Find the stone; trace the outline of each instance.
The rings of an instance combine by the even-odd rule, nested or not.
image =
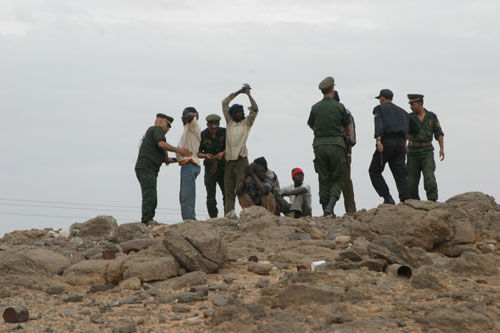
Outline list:
[[[71,264],[70,260],[64,256],[51,250],[43,248],[31,247],[26,247],[18,248],[12,247],[7,250],[2,252],[0,256],[0,271],[4,274],[10,274],[8,273],[29,275],[35,273],[40,273],[52,275],[65,268]]]
[[[340,324],[353,321],[354,319],[353,317],[347,314],[340,312],[335,312],[328,315],[326,316],[324,324],[327,326],[333,324]]]
[[[272,307],[279,307],[283,309],[293,305],[298,306],[310,303],[325,304],[340,302],[343,298],[345,293],[343,289],[335,287],[325,286],[314,286],[303,284],[292,284],[283,289],[277,296],[274,301],[275,301]]]
[[[116,243],[122,243],[128,241],[139,239],[150,238],[152,237],[152,230],[145,224],[141,222],[134,222],[132,223],[128,223],[120,224],[116,231]]]
[[[112,329],[112,333],[130,333],[137,332],[137,328],[135,324],[130,324],[123,326],[119,327],[115,327]]]
[[[191,307],[185,304],[174,304],[172,307],[172,312],[179,313],[186,313],[191,311]]]
[[[52,286],[46,289],[46,293],[49,295],[55,295],[62,294],[66,291],[64,286]]]
[[[440,208],[429,211],[416,210],[406,205],[382,205],[377,209],[377,213],[374,218],[369,227],[371,231],[381,235],[389,235],[396,239],[402,244],[409,247],[420,247],[426,250],[431,250],[437,245],[452,239],[453,233],[452,220],[452,216],[447,210]]]
[[[427,289],[438,290],[438,291],[443,289],[443,287],[438,278],[432,274],[428,272],[420,272],[416,274],[415,274],[411,280],[411,284],[414,288],[419,289]]]
[[[497,205],[493,197],[487,195],[480,192],[468,192],[466,193],[460,194],[452,197],[446,201],[447,204],[460,207],[466,210],[472,210],[478,212],[485,212],[493,208]]]
[[[172,277],[177,276],[179,268],[180,268],[179,263],[173,256],[161,257],[154,257],[137,255],[129,257],[124,261],[122,266],[123,278],[126,279],[133,277],[139,278],[142,282],[146,282],[156,280],[164,280]]]
[[[189,271],[202,271],[206,273],[216,272],[225,263],[227,255],[227,247],[220,234],[210,229],[209,226],[202,222],[185,222],[173,226],[165,232],[164,245],[173,256]]]
[[[403,265],[409,265],[415,267],[419,265],[418,261],[414,257],[410,249],[406,247],[401,244],[394,238],[388,235],[384,235],[370,244],[368,247],[369,256],[376,259],[385,259],[390,265],[395,263]]]
[[[261,275],[269,275],[269,273],[272,269],[273,265],[269,263],[257,262],[259,263],[253,262],[249,262],[247,270],[254,273]]]
[[[351,239],[350,236],[343,235],[335,237],[335,242],[341,244],[345,244],[349,243]]]
[[[268,210],[260,206],[253,206],[243,209],[240,215],[240,230],[244,232],[257,233],[262,231],[268,228],[277,226],[276,220],[276,216],[268,211]]]
[[[116,219],[111,216],[98,216],[83,223],[77,223],[73,224],[70,228],[72,236],[74,233],[79,237],[98,237],[108,239],[115,239],[116,233],[118,226]]]
[[[83,300],[83,296],[79,295],[71,295],[69,296],[62,299],[62,300],[64,303],[77,302],[82,302]]]
[[[264,279],[260,279],[255,285],[256,288],[265,288],[269,286],[270,284],[270,280],[263,278]]]
[[[445,267],[453,272],[461,274],[466,276],[475,275],[495,276],[499,274],[500,260],[495,256],[491,254],[479,254],[471,252],[464,252],[460,257],[449,262]]]
[[[44,230],[32,229],[30,230],[18,230],[8,233],[5,234],[2,239],[4,240],[17,239],[27,238],[30,239],[36,239],[41,238],[47,235],[47,233],[51,230]]]
[[[102,285],[92,285],[88,293],[90,293],[103,292],[114,288],[114,285],[110,284],[106,284]]]
[[[141,280],[137,277],[132,277],[120,282],[120,285],[119,285],[122,290],[138,290],[142,289],[141,282]]]
[[[107,268],[110,261],[102,260],[84,260],[86,261],[81,261],[68,267],[64,272],[63,277],[66,283],[73,285],[85,285],[106,284],[112,282],[107,280],[106,275]]]
[[[173,288],[178,290],[187,287],[198,285],[203,285],[207,283],[207,275],[205,272],[197,271],[193,271],[195,272],[190,272],[180,277],[175,278],[175,282],[173,284]]]
[[[133,239],[135,240],[131,240],[120,243],[119,245],[123,253],[128,254],[133,251],[133,252],[137,252],[142,249],[147,249],[149,246],[150,241],[147,239]]]

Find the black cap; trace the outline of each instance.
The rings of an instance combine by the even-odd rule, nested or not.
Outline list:
[[[260,158],[256,158],[253,162],[256,164],[259,164],[264,167],[265,171],[267,171],[268,170],[267,163],[266,159],[263,157],[258,157]]]
[[[379,95],[374,98],[379,99],[381,97],[383,97],[387,99],[392,100],[393,98],[393,92],[391,90],[387,89],[382,89],[379,94]]]
[[[409,100],[409,103],[418,102],[423,102],[423,97],[425,96],[421,94],[408,94],[407,96]]]
[[[174,118],[166,115],[162,113],[158,113],[156,116],[157,118],[161,118],[167,121],[168,124],[171,128],[171,125],[174,120]]]
[[[230,106],[229,113],[231,114],[242,111],[241,112],[245,111],[243,109],[243,105],[238,104],[234,104]]]

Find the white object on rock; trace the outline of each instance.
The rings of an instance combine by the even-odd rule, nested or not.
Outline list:
[[[315,261],[311,263],[311,271],[315,271],[318,267],[326,264],[326,261],[324,260],[320,260],[322,261]]]

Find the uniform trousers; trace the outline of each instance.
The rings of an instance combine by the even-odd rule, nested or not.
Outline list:
[[[402,202],[410,198],[409,191],[409,187],[407,171],[405,162],[406,154],[406,147],[404,138],[398,137],[386,136],[382,137],[383,153],[381,153],[377,150],[375,150],[369,169],[370,178],[373,186],[380,197],[384,197],[391,194],[382,174],[386,163],[389,163],[389,166],[395,180],[399,195],[400,202]]]
[[[157,206],[157,172],[147,169],[135,169],[136,175],[138,180],[140,184],[142,197],[142,207],[141,211],[142,213],[141,222],[146,223],[154,219],[155,214],[155,210]]]
[[[408,158],[407,167],[409,183],[410,198],[420,200],[418,188],[421,175],[423,173],[424,183],[424,188],[426,192],[427,199],[431,201],[437,201],[438,197],[438,188],[434,172],[436,167],[434,159],[434,151],[429,151],[427,152],[412,154],[408,154]]]

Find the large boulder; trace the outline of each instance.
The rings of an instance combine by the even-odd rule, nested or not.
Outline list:
[[[480,192],[468,192],[452,197],[446,201],[447,204],[460,207],[466,210],[472,210],[478,212],[484,212],[489,210],[493,208],[497,205],[494,198]]]
[[[127,223],[119,225],[116,231],[116,242],[119,243],[142,238],[148,238],[152,237],[152,229],[147,226],[143,223],[139,222],[133,222],[131,223]]]
[[[83,223],[75,223],[72,225],[70,230],[72,235],[75,235],[79,237],[96,237],[110,239],[115,239],[118,226],[117,221],[111,216],[98,216]]]
[[[72,265],[65,270],[63,277],[65,281],[69,284],[74,285],[93,285],[106,284],[112,281],[108,281],[107,274],[108,264],[112,261],[104,260],[84,260]]]
[[[435,245],[451,240],[453,235],[452,216],[447,210],[439,208],[428,211],[414,209],[407,205],[380,205],[377,212],[370,224],[370,230],[375,233],[381,235],[389,235],[397,239],[400,243],[409,247],[420,247],[426,250],[432,250]]]
[[[227,261],[227,247],[220,234],[209,227],[208,223],[192,221],[174,225],[165,232],[164,241],[165,246],[173,256],[177,258],[182,265],[189,271],[202,271],[206,273],[216,272]]]
[[[5,273],[20,273],[29,275],[34,273],[55,274],[71,264],[70,260],[64,256],[48,249],[33,247],[25,247],[21,248],[10,248],[0,254],[0,272]]]
[[[123,278],[126,279],[133,277],[139,278],[142,282],[146,282],[158,280],[164,280],[178,275],[178,273],[180,266],[178,261],[173,256],[155,257],[136,255],[129,258],[124,262],[122,267],[123,271]]]
[[[263,207],[259,206],[251,206],[243,210],[240,215],[240,230],[248,232],[259,232],[271,227],[278,225],[277,221],[278,217],[273,214]]]

